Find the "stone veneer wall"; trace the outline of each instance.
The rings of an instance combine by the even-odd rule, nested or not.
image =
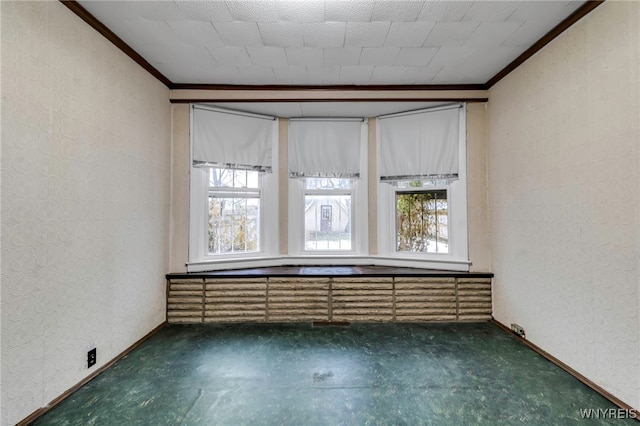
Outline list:
[[[210,278],[168,279],[167,319],[169,323],[260,322],[337,321],[358,322],[484,321],[492,319],[491,278],[393,277],[271,277],[237,278]]]

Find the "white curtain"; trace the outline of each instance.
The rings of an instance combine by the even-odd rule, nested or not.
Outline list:
[[[265,172],[271,172],[272,166],[272,152],[275,118],[271,117],[246,114],[240,112],[217,109],[194,105],[192,109],[193,153],[193,167],[220,167],[236,169],[255,170]]]
[[[379,172],[381,181],[420,180],[454,180],[458,178],[459,160],[459,121],[461,104],[449,107],[430,110],[418,111],[379,117]]]
[[[345,119],[341,120],[321,119],[291,119],[289,123],[289,171],[290,177],[322,177],[345,178],[357,178],[360,174],[360,148],[362,119]]]

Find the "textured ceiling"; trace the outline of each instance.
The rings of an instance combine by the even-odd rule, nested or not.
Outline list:
[[[236,102],[230,103],[216,102],[209,104],[220,108],[250,112],[280,117],[372,117],[404,111],[424,109],[446,104],[448,102],[295,102],[241,103]]]
[[[256,85],[351,85],[484,84],[585,2],[581,1],[346,1],[83,1],[78,2],[173,83]]]

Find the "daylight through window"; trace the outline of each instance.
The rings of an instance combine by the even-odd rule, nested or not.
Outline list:
[[[208,205],[208,251],[209,255],[256,252],[260,250],[260,211],[261,199],[260,176],[259,172],[218,168],[211,168],[209,174]]]
[[[398,252],[433,253],[448,253],[448,203],[446,190],[418,190],[414,191],[396,191],[396,248]]]
[[[304,249],[308,251],[324,250],[335,251],[352,250],[352,192],[353,184],[351,179],[331,178],[306,178],[304,182]]]

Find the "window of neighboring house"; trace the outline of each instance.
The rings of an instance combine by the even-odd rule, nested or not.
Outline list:
[[[259,173],[255,171],[237,170],[218,168],[209,168],[208,197],[208,234],[207,249],[209,255],[247,253],[260,251],[261,247],[260,227],[261,219],[261,178]]]
[[[351,231],[353,216],[352,212],[353,192],[353,184],[351,179],[333,178],[305,178],[304,183],[304,250],[309,251],[323,250],[336,251],[353,250],[353,235]]]

